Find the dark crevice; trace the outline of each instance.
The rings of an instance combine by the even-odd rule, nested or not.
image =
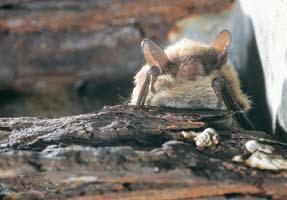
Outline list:
[[[97,81],[93,80],[84,82],[77,87],[76,90],[78,97],[85,101],[86,104],[93,104],[93,102],[97,101],[103,105],[99,106],[102,107],[105,105],[112,105],[119,104],[127,102],[132,89],[132,77],[127,77],[117,80],[107,80],[104,82]]]
[[[132,191],[131,184],[132,183],[124,183],[122,184],[124,188],[128,191]]]
[[[32,159],[28,160],[28,164],[29,164],[35,169],[40,172],[44,170],[43,169],[42,165],[38,160],[34,158],[35,159]]]
[[[260,59],[254,34],[250,42],[248,54],[248,62],[246,70],[244,73],[240,74],[240,78],[242,81],[242,86],[246,86],[243,89],[247,94],[251,96],[252,103],[252,108],[248,115],[253,123],[256,129],[262,131],[266,132],[270,134],[272,133],[271,120],[271,116],[268,108],[266,96],[264,75],[262,65]]]
[[[80,82],[70,87],[68,91],[63,91],[61,95],[51,93],[46,96],[44,94],[26,93],[22,93],[10,88],[0,90],[0,116],[3,117],[28,116],[34,115],[41,116],[62,116],[64,112],[67,115],[76,114],[94,111],[100,109],[106,105],[113,105],[125,103],[129,101],[129,97],[132,89],[132,76],[122,77],[116,80],[110,79],[105,77],[101,80],[88,80]],[[64,105],[63,106],[59,108],[60,105]]]
[[[0,127],[0,131],[12,132],[11,131],[13,130],[9,127]]]
[[[278,121],[277,119],[276,122],[276,127],[275,134],[276,132],[275,136],[278,140],[283,142],[287,142],[287,136],[286,132],[281,126]]]
[[[0,5],[0,10],[9,11],[13,11],[24,10],[28,10],[28,8],[20,4],[11,4],[8,3]]]
[[[227,194],[226,194],[223,196],[227,199],[252,199],[252,197],[269,200],[272,200],[272,197],[267,195],[261,194],[262,195],[258,194],[259,195],[253,194],[249,196],[246,196],[246,194],[236,193],[229,193]]]
[[[15,101],[16,102],[23,97],[23,94],[15,90],[11,89],[2,89],[4,90],[0,90],[0,107],[4,104],[8,104]],[[6,98],[3,98],[4,97]]]

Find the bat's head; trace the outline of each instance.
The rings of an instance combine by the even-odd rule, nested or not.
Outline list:
[[[180,79],[195,80],[197,76],[207,76],[215,70],[220,69],[227,61],[228,51],[230,46],[231,40],[231,33],[227,30],[223,30],[214,40],[211,44],[206,44],[189,39],[184,39],[170,46],[164,50],[148,38],[143,40],[141,45],[143,52],[145,58],[149,66],[154,66],[159,68],[162,74],[171,74],[176,77]]]

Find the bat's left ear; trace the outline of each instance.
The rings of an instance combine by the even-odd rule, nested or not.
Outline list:
[[[166,71],[165,69],[167,64],[169,61],[169,60],[163,49],[161,49],[158,45],[148,38],[147,38],[142,41],[141,46],[144,56],[149,66],[155,66],[161,69],[161,71]]]
[[[219,66],[220,66],[226,63],[227,61],[228,52],[230,47],[231,43],[232,36],[230,31],[226,29],[221,32],[220,32],[213,42],[212,41],[211,47],[216,50],[216,51],[219,55],[219,60],[218,62]]]

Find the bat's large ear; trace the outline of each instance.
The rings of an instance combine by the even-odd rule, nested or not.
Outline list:
[[[219,59],[218,63],[220,66],[226,63],[227,61],[228,52],[230,47],[231,43],[232,36],[230,31],[226,29],[221,32],[220,32],[213,42],[212,41],[211,47],[216,50],[216,51],[219,55]]]
[[[167,56],[163,50],[155,43],[151,40],[147,38],[142,41],[141,46],[144,56],[149,66],[155,66],[160,68],[162,70],[160,71],[165,71],[165,67],[169,61]]]

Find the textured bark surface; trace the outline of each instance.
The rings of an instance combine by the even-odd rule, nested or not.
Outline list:
[[[287,199],[286,192],[287,178],[287,172],[272,172],[253,169],[231,162],[232,156],[244,153],[244,142],[250,139],[271,138],[262,132],[227,129],[217,129],[221,137],[219,145],[203,149],[196,148],[194,142],[183,138],[180,133],[182,130],[199,131],[224,121],[232,117],[232,113],[217,111],[197,111],[160,109],[151,107],[145,108],[139,108],[121,105],[121,106],[108,107],[96,113],[65,117],[55,119],[39,118],[0,118],[0,199],[80,199],[84,200],[95,199],[216,199]],[[286,147],[278,145],[273,145],[280,154],[287,155]]]

